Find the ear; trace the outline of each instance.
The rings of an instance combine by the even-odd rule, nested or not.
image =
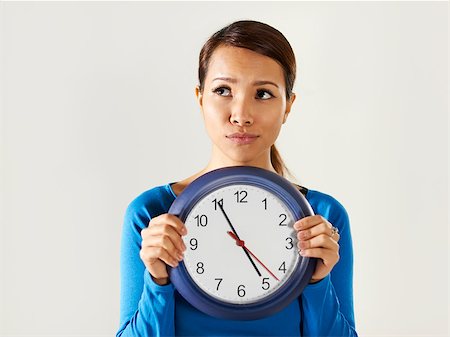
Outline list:
[[[292,105],[294,102],[296,98],[296,94],[294,93],[292,93],[290,98],[286,103],[286,109],[283,120],[283,124],[285,123],[290,112]]]
[[[203,96],[201,90],[200,92],[200,87],[197,85],[195,88],[195,92],[199,106],[202,108],[203,108],[203,101],[202,103]]]

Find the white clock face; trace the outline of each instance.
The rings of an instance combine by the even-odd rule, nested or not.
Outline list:
[[[264,189],[246,184],[236,184],[215,190],[203,198],[194,206],[185,219],[188,234],[183,238],[187,248],[185,252],[184,263],[188,272],[197,285],[210,296],[229,303],[246,304],[260,300],[270,295],[282,286],[292,273],[299,262],[296,235],[293,225],[295,221],[292,213],[278,197]]]

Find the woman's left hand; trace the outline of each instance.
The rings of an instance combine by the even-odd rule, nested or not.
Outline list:
[[[294,224],[294,229],[298,230],[297,234],[298,242],[297,244],[300,254],[305,257],[311,257],[318,258],[316,269],[311,278],[310,283],[315,283],[326,277],[339,260],[339,246],[338,242],[340,237],[336,227],[335,227],[320,215],[313,215],[301,219]]]

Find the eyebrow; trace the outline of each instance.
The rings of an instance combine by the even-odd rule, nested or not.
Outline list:
[[[279,86],[275,83],[271,81],[265,80],[259,80],[252,83],[255,85],[262,85],[269,84],[279,88]],[[214,79],[213,80],[213,81],[220,80],[226,81],[232,83],[237,83],[237,80],[233,78],[227,77],[218,77]]]

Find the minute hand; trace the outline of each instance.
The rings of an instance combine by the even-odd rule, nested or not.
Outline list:
[[[219,202],[218,204],[231,229],[233,233],[234,233],[238,240],[240,240],[240,239],[237,233],[228,217],[223,208],[222,203]],[[255,269],[257,273],[260,277],[262,276],[255,263],[250,255],[247,250],[243,247],[241,247],[247,256],[251,263]]]

